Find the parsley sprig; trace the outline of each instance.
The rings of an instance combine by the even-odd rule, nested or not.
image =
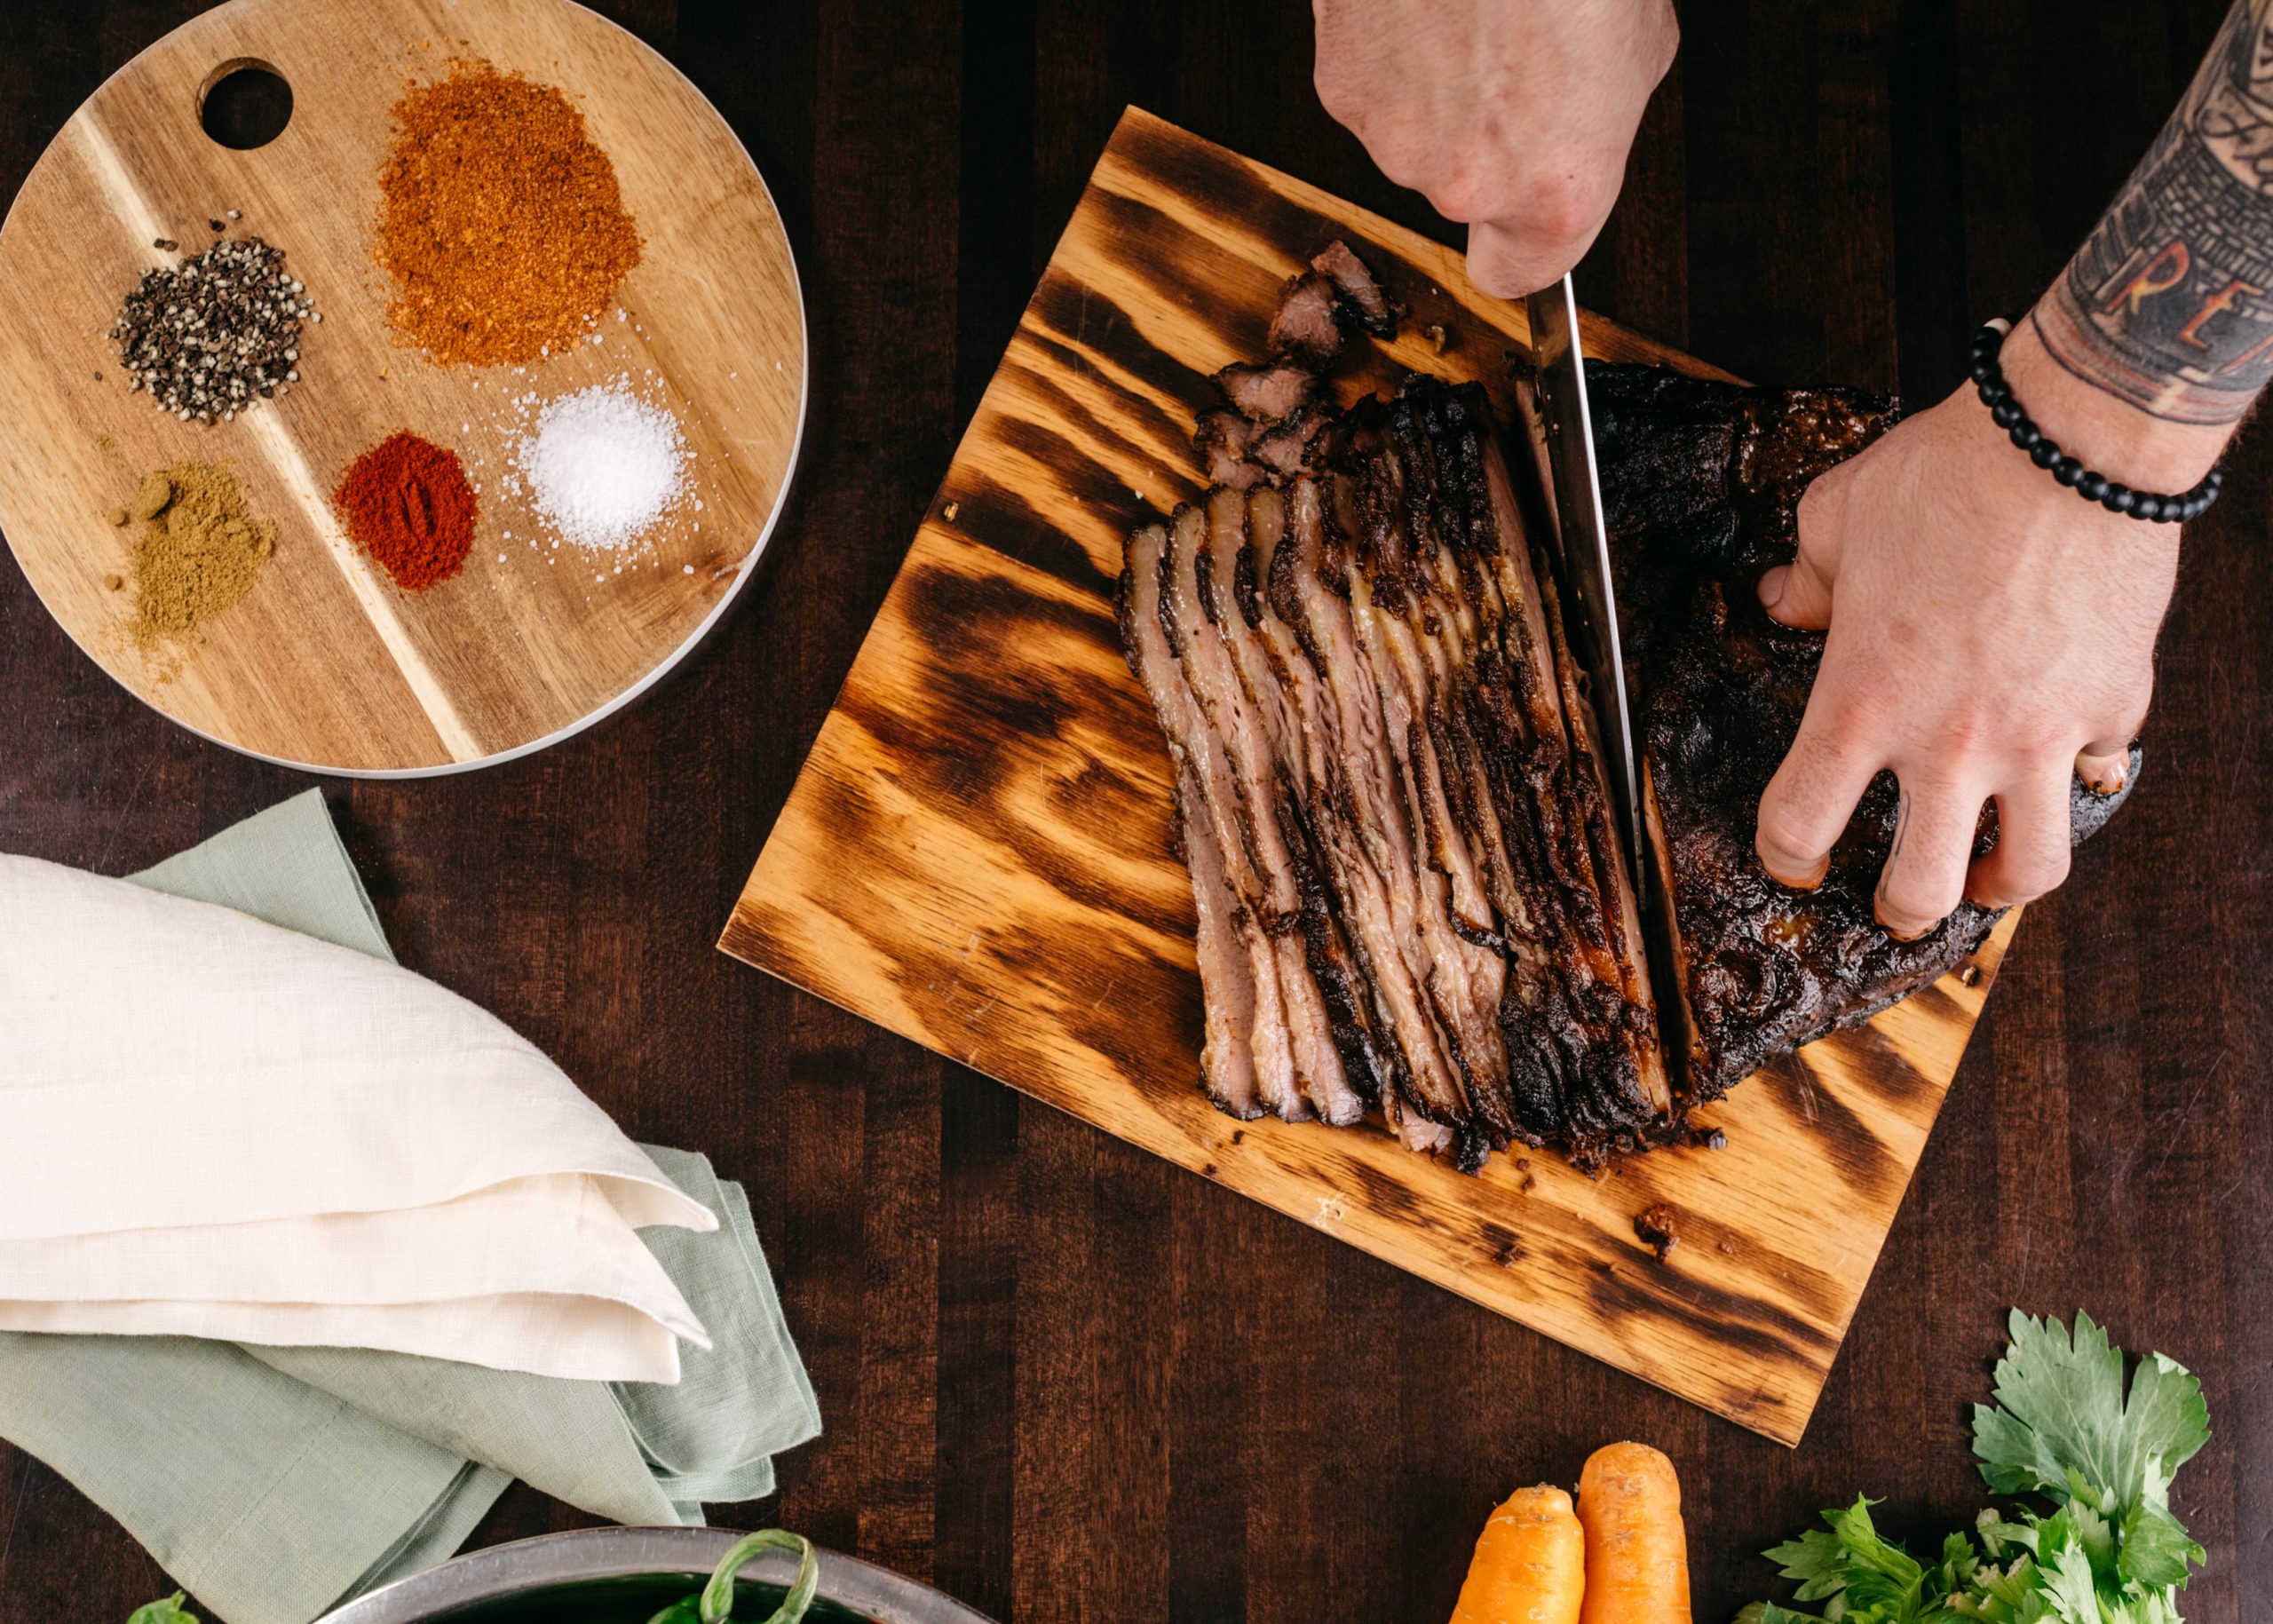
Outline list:
[[[1818,1613],[1757,1602],[1739,1614],[1739,1624],[2182,1624],[2175,1598],[2205,1554],[2172,1514],[2167,1499],[2173,1475],[2208,1441],[2208,1413],[2197,1379],[2159,1353],[2139,1361],[2125,1392],[2125,1356],[2087,1314],[2078,1313],[2073,1334],[2057,1319],[2039,1320],[2015,1311],[2009,1320],[2011,1344],[1995,1368],[1994,1403],[1974,1408],[1974,1451],[1989,1489],[1999,1496],[2040,1495],[2054,1509],[1984,1510],[1973,1533],[1948,1534],[1936,1564],[1924,1564],[1874,1529],[1868,1498],[1824,1514],[1825,1525],[1765,1553],[1797,1587],[1795,1602],[1822,1604]]]

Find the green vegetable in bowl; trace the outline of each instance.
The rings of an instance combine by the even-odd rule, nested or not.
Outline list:
[[[1819,1614],[1756,1602],[1738,1616],[1740,1624],[2182,1624],[2175,1599],[2205,1555],[2169,1510],[2171,1477],[2209,1438],[2207,1409],[2196,1378],[2159,1353],[2139,1362],[2125,1396],[2123,1353],[2087,1316],[2079,1312],[2073,1335],[2057,1319],[2037,1320],[2015,1310],[2008,1323],[2012,1342],[1995,1370],[1994,1405],[1975,1406],[1974,1453],[1993,1493],[2040,1495],[2055,1508],[2047,1515],[2020,1508],[2015,1519],[1984,1509],[1973,1534],[1948,1534],[1938,1563],[1929,1567],[1875,1532],[1866,1499],[1824,1514],[1825,1525],[1766,1553],[1798,1587],[1795,1600],[1825,1604]]]
[[[802,1553],[796,1580],[780,1605],[763,1624],[799,1624],[814,1598],[820,1578],[817,1551],[810,1541],[784,1530],[770,1528],[749,1534],[728,1549],[701,1593],[664,1608],[648,1624],[724,1624],[731,1619],[735,1599],[735,1580],[739,1570],[759,1553],[771,1549],[795,1549]],[[139,1616],[129,1624],[142,1624]]]
[[[186,1611],[183,1604],[186,1600],[186,1593],[178,1590],[172,1596],[147,1604],[137,1609],[130,1617],[126,1624],[200,1624],[197,1616]]]

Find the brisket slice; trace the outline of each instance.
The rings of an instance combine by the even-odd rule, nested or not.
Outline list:
[[[1315,882],[1286,784],[1276,765],[1264,717],[1247,697],[1220,630],[1208,616],[1200,577],[1209,532],[1204,511],[1186,503],[1173,514],[1160,570],[1160,623],[1195,700],[1231,765],[1229,805],[1214,808],[1219,828],[1235,824],[1245,836],[1256,883],[1250,903],[1271,948],[1281,1008],[1289,1034],[1291,1074],[1260,1078],[1264,1105],[1291,1121],[1319,1114],[1335,1123],[1356,1121],[1363,1108],[1347,1079],[1325,995],[1311,970],[1303,928],[1305,888]]]
[[[1193,448],[1199,463],[1209,483],[1245,490],[1264,481],[1266,468],[1247,460],[1251,449],[1265,432],[1243,414],[1226,408],[1200,413],[1194,427]]]
[[[1359,976],[1351,1022],[1364,1030],[1364,1059],[1370,1065],[1375,1104],[1413,1150],[1442,1152],[1453,1143],[1451,1130],[1414,1110],[1413,1065],[1424,1065],[1437,1042],[1398,936],[1390,883],[1373,863],[1356,819],[1360,813],[1343,754],[1343,730],[1334,695],[1311,658],[1311,651],[1258,585],[1273,578],[1287,536],[1287,501],[1276,491],[1255,491],[1247,500],[1247,551],[1237,576],[1237,606],[1255,636],[1247,647],[1263,656],[1259,680],[1278,684],[1294,724],[1286,772],[1303,788],[1303,806],[1334,889],[1334,900]]]
[[[1665,1137],[1675,1129],[1627,872],[1620,859],[1608,791],[1551,593],[1546,594],[1482,393],[1417,376],[1367,415],[1379,420],[1352,435],[1355,443],[1377,445],[1358,512],[1372,540],[1376,578],[1398,582],[1414,646],[1428,651],[1437,685],[1434,751],[1452,827],[1469,843],[1445,842],[1437,853],[1461,897],[1469,875],[1485,897],[1509,967],[1496,1018],[1504,1035],[1516,1137],[1558,1144],[1583,1163]]]
[[[1297,480],[1287,495],[1285,533],[1271,561],[1270,602],[1317,674],[1334,744],[1334,790],[1345,797],[1349,821],[1387,913],[1385,938],[1373,963],[1403,1061],[1405,1089],[1384,1106],[1395,1126],[1412,1117],[1448,1129],[1457,1161],[1478,1165],[1486,1146],[1473,1124],[1458,1048],[1433,950],[1445,937],[1430,915],[1441,904],[1422,878],[1428,872],[1403,762],[1382,702],[1382,685],[1342,590],[1350,574],[1346,551],[1336,544],[1318,481]]]
[[[1340,352],[1343,337],[1338,318],[1335,286],[1327,276],[1314,270],[1290,279],[1284,286],[1269,329],[1268,341],[1271,352],[1319,369],[1330,366]]]
[[[1395,337],[1396,312],[1370,271],[1346,242],[1337,238],[1311,259],[1312,268],[1333,282],[1342,306],[1369,335],[1385,340]]]
[[[1119,622],[1125,657],[1152,701],[1176,768],[1174,840],[1193,878],[1197,919],[1196,953],[1205,1008],[1201,1086],[1220,1108],[1243,1121],[1263,1114],[1258,1065],[1275,1065],[1286,1048],[1282,1031],[1258,1031],[1258,986],[1271,963],[1229,877],[1232,860],[1201,786],[1202,775],[1228,775],[1229,769],[1167,643],[1159,618],[1159,570],[1168,541],[1165,527],[1153,524],[1129,538],[1118,599]]]
[[[1366,979],[1329,894],[1335,854],[1321,840],[1319,812],[1309,805],[1310,761],[1303,744],[1298,701],[1282,681],[1250,619],[1256,598],[1246,495],[1226,487],[1211,493],[1206,504],[1207,535],[1197,560],[1197,592],[1210,627],[1220,641],[1268,757],[1267,766],[1295,882],[1307,963],[1324,1002],[1339,1067],[1327,1067],[1314,1078],[1310,1099],[1324,1121],[1344,1125],[1361,1117],[1366,1099],[1379,1097],[1383,1071]]]
[[[1245,491],[1264,483],[1279,487],[1302,474],[1322,472],[1334,440],[1329,432],[1337,421],[1330,401],[1321,398],[1320,379],[1342,353],[1346,328],[1353,325],[1384,339],[1394,335],[1394,314],[1376,280],[1345,242],[1336,240],[1312,260],[1312,266],[1284,282],[1266,337],[1272,360],[1263,365],[1235,364],[1220,369],[1212,379],[1234,410],[1201,413],[1194,427],[1194,454],[1209,483]]]
[[[1762,569],[1794,556],[1798,499],[1810,479],[1871,442],[1896,420],[1892,403],[1845,390],[1770,392],[1691,379],[1650,368],[1589,365],[1589,388],[1632,683],[1639,699],[1650,844],[1674,907],[1680,987],[1687,1027],[1684,1096],[1692,1104],[1716,1098],[1769,1058],[1868,1016],[1941,976],[1980,946],[1998,915],[1967,902],[1923,939],[1902,943],[1874,923],[1873,890],[1891,841],[1897,796],[1892,777],[1882,773],[1865,795],[1817,891],[1796,892],[1770,880],[1753,850],[1758,800],[1797,731],[1821,656],[1822,636],[1781,627],[1761,608],[1753,585]],[[2079,783],[2071,788],[2073,838],[2082,841],[2104,823],[2137,777],[2136,746],[2126,789],[2101,797]],[[1995,840],[1992,812],[1984,814],[1980,850]]]
[[[1319,380],[1316,373],[1294,362],[1279,361],[1259,367],[1237,362],[1219,369],[1212,377],[1226,401],[1255,424],[1267,427],[1283,422],[1317,398]]]

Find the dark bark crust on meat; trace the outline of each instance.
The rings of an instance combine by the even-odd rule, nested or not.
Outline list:
[[[1314,257],[1311,267],[1284,282],[1266,337],[1273,360],[1265,365],[1236,364],[1218,370],[1212,380],[1234,411],[1201,413],[1194,430],[1194,452],[1210,483],[1245,491],[1266,483],[1275,487],[1323,469],[1334,445],[1334,414],[1317,399],[1319,377],[1340,357],[1346,332],[1353,329],[1384,339],[1394,337],[1396,309],[1363,261],[1338,238]]]
[[[1872,892],[1895,817],[1891,780],[1870,788],[1820,889],[1802,895],[1770,882],[1751,852],[1756,804],[1803,714],[1822,640],[1771,622],[1750,590],[1760,569],[1792,556],[1798,496],[1813,476],[1865,446],[1894,421],[1890,404],[1843,390],[1762,392],[1642,368],[1591,368],[1596,426],[1643,758],[1646,851],[1675,902],[1667,1030],[1683,1048],[1669,1068],[1591,707],[1566,638],[1540,491],[1509,469],[1483,390],[1413,375],[1392,394],[1335,411],[1319,378],[1350,327],[1387,334],[1395,312],[1360,260],[1337,242],[1284,287],[1267,364],[1224,368],[1216,379],[1231,408],[1200,416],[1194,448],[1216,489],[1130,538],[1120,605],[1124,648],[1152,698],[1176,765],[1174,840],[1192,876],[1207,1023],[1202,1086],[1228,1112],[1345,1123],[1374,1108],[1407,1145],[1469,1170],[1509,1145],[1554,1145],[1582,1166],[1687,1137],[1686,1110],[1719,1096],[1766,1059],[1905,996],[1979,947],[1996,916],[1967,904],[1922,942],[1897,943],[1872,922]],[[2095,830],[2119,800],[2076,787],[2076,838]]]
[[[1589,385],[1621,611],[1641,722],[1659,863],[1671,878],[1682,963],[1678,969],[1693,1030],[1685,1088],[1691,1104],[1715,1098],[1772,1057],[1873,1014],[1952,968],[1981,945],[1999,915],[1968,902],[1920,941],[1896,941],[1873,922],[1873,890],[1891,841],[1897,794],[1885,773],[1866,792],[1816,891],[1795,892],[1770,880],[1753,851],[1758,801],[1798,728],[1822,653],[1822,637],[1782,627],[1761,608],[1752,585],[1762,570],[1794,556],[1798,499],[1810,480],[1884,433],[1897,416],[1894,403],[1845,390],[1763,391],[1691,379],[1651,368],[1589,365]],[[2078,842],[2097,831],[2137,778],[2136,746],[2126,789],[2106,797],[2073,785],[2071,828]],[[1986,812],[1977,850],[1994,844],[1994,812]]]
[[[1358,326],[1375,338],[1386,340],[1395,337],[1397,311],[1363,260],[1339,238],[1322,250],[1311,262],[1314,270],[1334,282],[1342,307]]]

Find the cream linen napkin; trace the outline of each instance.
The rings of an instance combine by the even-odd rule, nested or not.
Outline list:
[[[677,1187],[724,1221],[718,1233],[652,1228],[642,1236],[715,1339],[715,1350],[688,1349],[677,1386],[570,1382],[391,1353],[325,1348],[249,1348],[170,1337],[0,1335],[0,1435],[40,1456],[118,1518],[210,1612],[234,1624],[299,1624],[362,1591],[432,1565],[455,1550],[513,1476],[593,1513],[627,1523],[700,1523],[700,1501],[727,1502],[772,1492],[771,1455],[816,1436],[821,1424],[810,1385],[786,1329],[741,1187],[717,1180],[703,1157],[649,1146],[648,1154]],[[240,824],[139,877],[140,883],[201,898],[384,961],[392,958],[365,892],[314,790]]]
[[[715,1229],[717,1216],[679,1190],[550,1060],[486,1011],[399,966],[224,908],[21,857],[0,857],[0,1002],[12,1030],[0,1062],[0,1330],[183,1335],[274,1345],[364,1346],[567,1378],[676,1382],[681,1339],[703,1345],[703,1328],[634,1228]]]

